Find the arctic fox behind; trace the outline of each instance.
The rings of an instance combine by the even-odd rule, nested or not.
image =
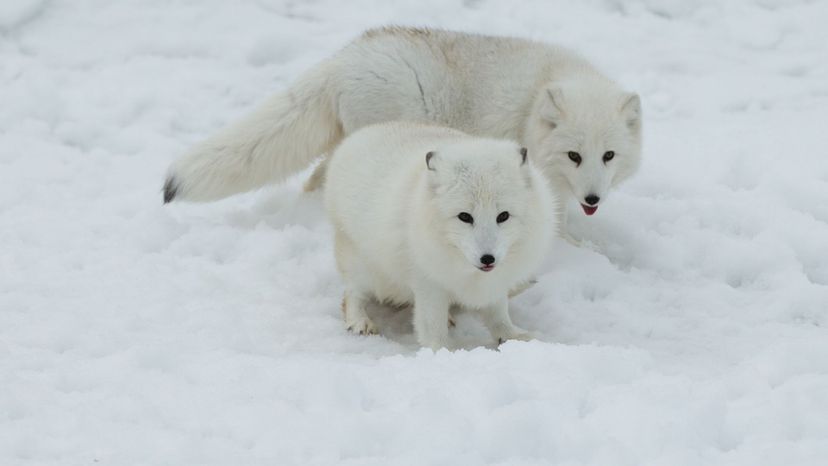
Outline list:
[[[449,128],[397,122],[366,127],[346,139],[334,153],[328,168],[324,201],[334,228],[336,261],[346,287],[343,308],[347,328],[359,333],[376,333],[376,329],[364,310],[368,299],[414,306],[414,328],[420,345],[437,349],[448,345],[448,312],[452,303],[477,311],[496,340],[529,338],[528,332],[512,324],[508,311],[508,291],[529,279],[541,263],[557,227],[557,202],[541,172],[527,158],[527,151],[512,141],[477,138]]]
[[[538,168],[544,172],[558,194],[578,201],[587,215],[592,215],[608,196],[612,188],[636,171],[640,159],[641,110],[638,95],[621,89],[582,58],[562,48],[521,39],[488,36],[441,30],[392,27],[369,31],[298,79],[292,86],[263,104],[256,112],[205,141],[170,167],[164,189],[164,200],[212,200],[259,187],[269,182],[280,181],[309,165],[320,156],[334,149],[345,136],[367,125],[394,120],[430,122],[458,129],[472,135],[516,140],[528,149]],[[306,186],[312,189],[320,185],[324,178],[324,162]]]

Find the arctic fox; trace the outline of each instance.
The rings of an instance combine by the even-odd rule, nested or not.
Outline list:
[[[561,48],[521,39],[487,36],[440,30],[391,27],[371,30],[302,76],[292,87],[270,99],[254,113],[203,142],[170,167],[164,188],[164,202],[180,199],[198,201],[213,200],[282,180],[309,165],[318,157],[333,150],[345,136],[369,124],[397,120],[430,122],[455,128],[472,135],[516,140],[527,148],[538,167],[544,171],[559,196],[575,197],[587,215],[592,215],[607,196],[611,188],[635,172],[639,164],[641,144],[641,109],[638,95],[624,91],[580,57]],[[305,186],[310,191],[324,182],[324,161]]]
[[[349,136],[333,154],[328,169],[324,201],[335,232],[335,251],[338,268],[347,285],[342,305],[347,328],[358,333],[376,333],[376,329],[364,310],[369,298],[396,304],[414,303],[414,326],[419,344],[436,349],[448,345],[448,311],[452,304],[478,311],[494,338],[500,341],[508,339],[530,339],[530,333],[512,324],[508,311],[508,291],[530,278],[542,261],[557,227],[557,201],[540,171],[527,158],[527,150],[508,140],[476,138],[449,128],[400,122],[370,126]]]

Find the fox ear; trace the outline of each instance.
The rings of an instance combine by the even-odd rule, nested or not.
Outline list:
[[[621,108],[621,113],[625,119],[629,129],[636,132],[640,130],[641,124],[641,106],[639,94],[633,93],[626,97]]]
[[[435,164],[436,160],[435,157],[436,153],[433,151],[429,151],[425,156],[425,160],[427,168],[432,171],[436,171]]]
[[[521,158],[521,167],[527,167],[521,169],[522,175],[524,179],[526,189],[532,187],[532,172],[528,168],[527,161],[528,157],[528,151],[526,147],[521,147],[519,151]]]
[[[564,113],[563,109],[564,103],[564,97],[562,89],[558,87],[551,87],[546,90],[540,113],[541,118],[551,124],[553,128],[557,126],[559,121],[562,119]]]

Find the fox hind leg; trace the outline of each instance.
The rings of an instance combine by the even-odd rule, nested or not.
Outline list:
[[[326,171],[330,155],[326,153],[316,167],[311,175],[304,184],[303,188],[304,192],[313,192],[323,187],[326,177]]]

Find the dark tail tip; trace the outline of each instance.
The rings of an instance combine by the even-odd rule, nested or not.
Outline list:
[[[166,179],[163,189],[163,199],[164,205],[174,200],[176,196],[178,189],[178,185],[174,177],[171,176]]]

